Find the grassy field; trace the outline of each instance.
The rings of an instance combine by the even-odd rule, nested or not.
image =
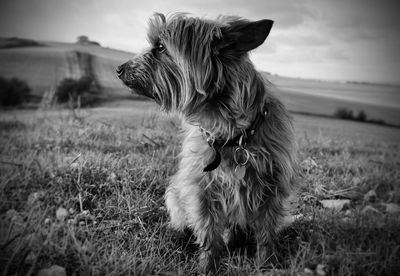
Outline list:
[[[168,217],[163,202],[163,194],[169,178],[176,171],[177,157],[180,147],[177,135],[179,124],[175,117],[161,117],[150,102],[137,102],[130,106],[118,107],[102,107],[77,111],[17,111],[0,113],[0,130],[0,220],[0,265],[3,275],[31,275],[52,265],[58,265],[66,269],[67,275],[196,275],[198,250],[190,236],[172,231],[167,226]],[[295,115],[295,120],[301,173],[296,194],[293,198],[292,213],[297,219],[281,233],[275,254],[264,260],[237,252],[232,252],[222,260],[220,275],[397,275],[400,271],[400,226],[399,217],[400,189],[400,129],[317,117]],[[335,203],[346,203],[344,207],[328,208],[326,199],[333,199]]]

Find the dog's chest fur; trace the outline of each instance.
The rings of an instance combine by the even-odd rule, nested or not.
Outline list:
[[[205,138],[198,127],[187,125],[185,138],[182,145],[182,150],[181,157],[192,163],[192,171],[188,175],[199,178],[200,191],[204,193],[208,200],[219,213],[218,217],[226,219],[225,223],[227,227],[235,225],[245,226],[256,214],[251,210],[257,210],[261,203],[262,194],[256,195],[258,191],[261,191],[256,183],[255,179],[247,181],[249,177],[255,178],[253,169],[250,163],[247,167],[246,177],[240,180],[235,173],[235,165],[233,158],[234,147],[224,148],[221,152],[222,158],[220,166],[216,169],[210,172],[203,172],[204,167],[214,158],[214,151],[208,144]]]

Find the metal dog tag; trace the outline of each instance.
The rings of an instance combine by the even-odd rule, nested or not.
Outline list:
[[[244,178],[246,171],[246,167],[239,164],[235,167],[235,173],[236,177],[240,180]]]

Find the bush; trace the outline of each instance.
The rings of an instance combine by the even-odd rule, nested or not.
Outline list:
[[[21,80],[17,78],[5,79],[7,78],[0,77],[0,104],[4,106],[15,106],[20,104],[25,101],[29,94],[31,90],[25,81]]]
[[[367,117],[366,113],[362,110],[360,111],[359,112],[356,118],[354,118],[358,121],[364,122],[367,121]]]
[[[362,110],[360,110],[356,116],[353,115],[353,111],[349,109],[345,108],[338,108],[334,114],[334,118],[335,117],[342,119],[358,121],[362,122],[366,122],[383,125],[386,125],[386,122],[384,120],[378,119],[369,119],[367,118],[367,114]]]
[[[96,101],[97,96],[99,92],[99,88],[98,87],[92,78],[87,76],[84,76],[77,80],[71,78],[67,78],[61,81],[56,90],[56,97],[58,102],[61,103],[72,102],[75,106],[79,101],[82,106],[88,105]]]
[[[343,119],[353,120],[354,118],[353,111],[349,109],[345,108],[338,108],[334,114],[335,117]]]
[[[11,38],[0,38],[0,49],[8,48],[25,47],[40,46],[44,46],[43,44],[39,43],[36,41],[30,39],[26,39],[13,37]]]
[[[384,120],[380,119],[369,119],[368,122],[381,125],[386,125],[386,122]]]

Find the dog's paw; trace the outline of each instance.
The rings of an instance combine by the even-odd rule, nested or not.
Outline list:
[[[168,224],[167,223],[167,228],[181,232],[184,231],[185,227],[186,229],[187,227],[186,221],[182,220],[172,219],[171,218]]]
[[[205,251],[200,252],[199,260],[199,271],[204,275],[213,275],[217,272],[219,265],[220,258],[218,254],[214,254],[209,250]]]

